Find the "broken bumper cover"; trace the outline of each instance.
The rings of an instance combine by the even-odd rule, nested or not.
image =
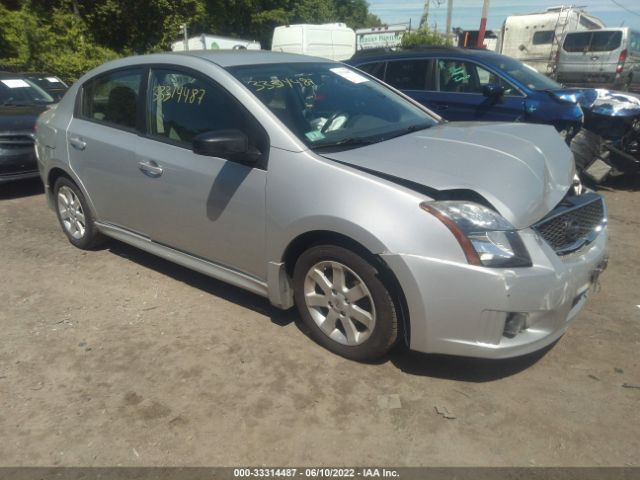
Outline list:
[[[519,356],[539,350],[551,344],[563,335],[585,304],[588,296],[607,262],[607,229],[603,230],[591,243],[579,251],[560,257],[531,229],[520,233],[532,257],[533,267],[505,269],[485,268],[420,256],[399,254],[385,254],[381,256],[396,275],[405,294],[410,318],[410,348],[416,351],[488,358],[505,358]],[[507,327],[508,319],[526,319],[515,335],[511,334],[513,329]]]

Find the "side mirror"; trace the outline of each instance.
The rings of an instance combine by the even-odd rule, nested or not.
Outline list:
[[[496,84],[488,84],[483,87],[483,95],[487,97],[497,99],[503,96],[505,92],[505,88],[503,86]]]
[[[202,133],[193,138],[192,149],[195,154],[222,158],[248,164],[254,164],[261,157],[261,152],[250,146],[247,135],[239,130],[231,129],[226,130],[219,130]]]

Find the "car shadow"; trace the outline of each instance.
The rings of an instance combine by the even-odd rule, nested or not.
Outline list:
[[[18,180],[10,182],[0,185],[0,200],[3,200],[19,198],[37,195],[44,193],[44,187],[42,181],[38,178],[32,178],[34,179]]]
[[[109,239],[106,248],[112,253],[136,263],[141,266],[151,269],[212,295],[216,296],[269,317],[272,322],[279,326],[285,326],[297,320],[297,312],[293,309],[284,311],[271,305],[268,300],[258,295],[218,280],[164,259],[114,239]]]
[[[631,192],[640,191],[640,174],[630,175],[632,174],[628,174],[607,178],[603,183],[598,186],[598,189],[614,190],[623,191],[627,191]]]
[[[553,345],[533,354],[505,360],[492,360],[434,354],[425,354],[411,351],[403,343],[396,346],[389,354],[369,364],[383,364],[390,362],[402,372],[412,375],[479,383],[493,381],[513,375],[525,370],[537,362],[551,349]],[[284,327],[293,323],[303,335],[311,341],[309,330],[301,320],[295,308],[284,311],[273,306],[265,298],[171,262],[119,241],[110,239],[106,247],[112,253],[210,294],[268,317],[273,324]]]
[[[411,351],[404,345],[399,346],[389,354],[389,361],[405,373],[412,375],[476,383],[482,383],[494,381],[514,375],[531,367],[546,355],[558,341],[536,352],[527,355],[505,359],[489,359],[455,356],[439,354],[427,354]]]

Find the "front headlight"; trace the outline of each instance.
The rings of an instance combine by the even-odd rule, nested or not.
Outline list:
[[[518,233],[510,223],[496,212],[476,203],[461,201],[439,201],[437,202],[423,202],[419,207],[435,216],[450,230],[461,246],[469,263],[475,265],[490,267],[528,267],[532,265],[531,259]]]

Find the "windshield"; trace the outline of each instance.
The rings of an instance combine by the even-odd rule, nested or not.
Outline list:
[[[293,63],[289,64],[270,64],[235,67],[227,69],[238,79],[288,127],[293,133],[312,149],[327,148],[351,148],[381,141],[413,131],[430,127],[438,123],[435,118],[376,81],[352,68],[336,63]]]
[[[529,88],[533,90],[554,90],[563,88],[560,84],[541,74],[531,67],[517,60],[507,57],[501,56],[497,57],[487,58],[487,62],[493,65],[498,69],[503,71]]]
[[[0,78],[0,105],[13,105],[17,106],[28,105],[41,105],[54,103],[54,99],[47,93],[30,80],[25,78],[15,77],[17,78]]]

